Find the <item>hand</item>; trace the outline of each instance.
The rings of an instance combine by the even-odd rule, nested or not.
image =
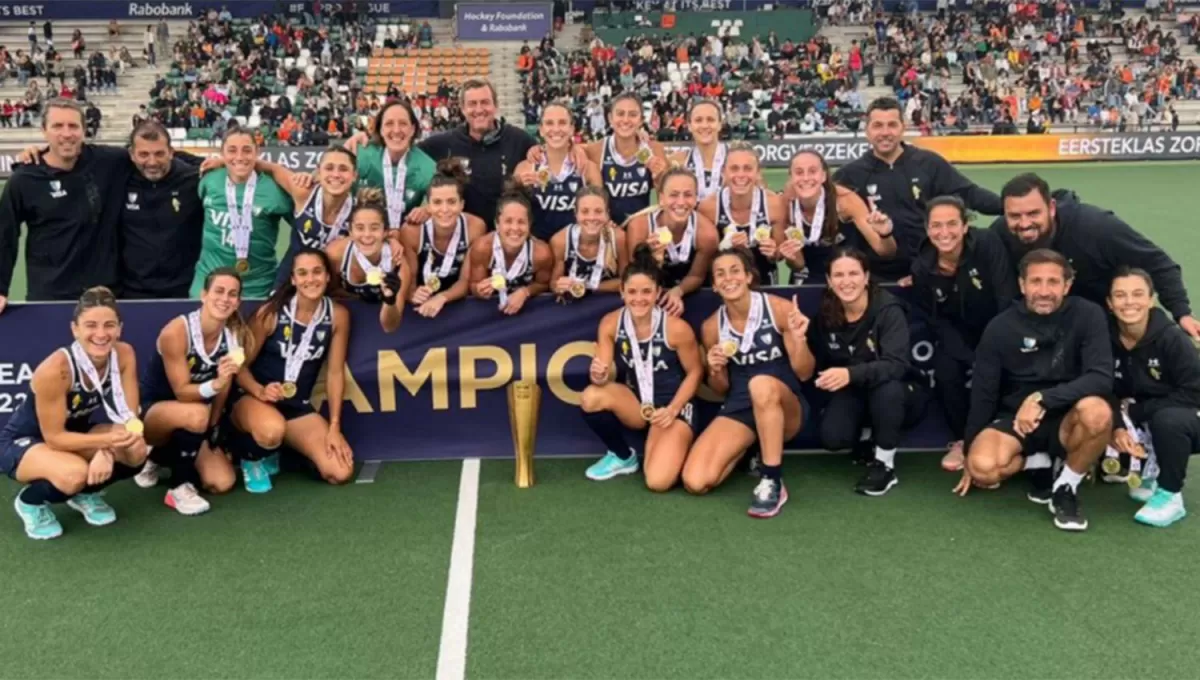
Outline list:
[[[1141,448],[1132,435],[1128,430],[1124,428],[1114,430],[1112,437],[1112,446],[1120,452],[1128,454],[1132,454],[1135,449]]]
[[[963,497],[968,493],[973,483],[973,481],[968,470],[964,467],[961,478],[952,491],[956,495]]]
[[[594,357],[589,368],[589,377],[592,383],[599,386],[607,384],[611,379],[611,371],[610,364]]]
[[[489,300],[495,291],[492,286],[490,276],[486,276],[474,284],[474,290],[478,297]]]
[[[668,163],[662,156],[653,156],[648,163],[647,166],[652,175],[656,177],[668,169]]]
[[[844,388],[850,384],[850,376],[848,368],[842,367],[834,367],[820,372],[817,379],[814,384],[818,388],[827,391],[833,392]]]
[[[371,140],[365,131],[359,131],[343,142],[342,146],[352,153],[356,153],[357,149],[360,144],[368,144]]]
[[[735,248],[740,248],[748,246],[748,237],[746,233],[741,231],[737,231],[728,239],[731,246]]]
[[[227,354],[220,361],[218,365],[218,372],[216,377],[213,381],[213,388],[218,392],[222,391],[229,385],[231,378],[239,372],[240,368]]]
[[[876,209],[872,209],[867,218],[867,225],[878,235],[885,238],[892,235],[893,227],[891,218]]]
[[[434,295],[418,307],[417,312],[425,318],[433,318],[437,316],[443,308],[446,303],[446,298],[441,295]]]
[[[779,245],[778,251],[780,256],[793,268],[803,268],[803,243],[792,239],[788,239]]]
[[[273,382],[263,387],[259,397],[260,401],[268,403],[275,403],[284,400],[281,383]]]
[[[389,238],[388,243],[390,246],[392,254],[391,261],[394,270],[400,268],[404,263],[404,258],[405,252],[403,244],[397,239],[393,238]]]
[[[427,302],[433,295],[433,293],[428,286],[422,285],[415,290],[411,301],[414,306],[420,306]]]
[[[553,288],[553,292],[559,295],[564,295],[568,293],[574,281],[571,277],[563,276],[554,281]]]
[[[87,474],[87,486],[93,486],[104,483],[111,477],[114,461],[114,457],[111,451],[107,449],[103,449],[96,452],[89,462]]]
[[[535,166],[543,162],[545,156],[541,145],[535,145],[529,149],[526,158],[528,162]]]
[[[645,242],[650,246],[652,253],[656,260],[660,265],[664,262],[670,244],[664,244],[659,241],[657,234],[657,230],[652,230],[648,236]]]
[[[579,170],[581,174],[585,174],[585,171],[592,161],[588,158],[586,149],[584,145],[572,145],[570,152],[573,166]]]
[[[427,221],[431,216],[427,207],[423,206],[419,206],[414,208],[410,211],[405,219],[406,224],[419,225]]]
[[[810,324],[810,320],[807,316],[803,314],[798,305],[798,299],[796,295],[793,295],[793,306],[788,314],[787,323],[789,331],[798,342],[806,342],[807,338],[806,335]]]
[[[391,300],[399,291],[393,291],[390,286],[388,277],[385,277],[383,281],[380,285],[380,297],[383,298],[383,305],[388,305],[387,300]]]
[[[38,145],[31,145],[22,150],[16,157],[16,162],[27,165],[38,164],[42,152]]]
[[[1019,436],[1023,437],[1027,436],[1036,430],[1044,415],[1045,411],[1040,402],[1031,395],[1022,404],[1014,420],[1013,429]]]
[[[520,312],[529,296],[527,288],[521,288],[508,295],[508,298],[502,312],[506,315],[514,315]]]
[[[682,292],[677,286],[666,292],[662,297],[660,301],[660,305],[669,316],[677,317],[681,317],[684,311],[684,303],[682,297]]]
[[[650,425],[665,429],[671,426],[678,416],[679,409],[669,405],[662,408],[656,409],[650,421]]]
[[[913,277],[910,275],[902,278],[897,281],[897,285],[904,288],[913,287]]]
[[[7,296],[0,296],[0,313],[3,313],[7,305]]]
[[[201,175],[225,167],[224,159],[219,156],[209,156],[200,164],[199,171]]]
[[[729,359],[722,350],[719,343],[709,348],[706,358],[707,364],[712,371],[716,372],[724,370],[728,363]]]
[[[125,429],[123,425],[115,424],[108,434],[108,443],[105,449],[110,450],[124,450],[136,444],[142,436],[132,433]]]
[[[325,438],[325,450],[327,455],[332,459],[339,460],[344,463],[353,465],[353,458],[351,449],[338,428],[330,427]]]
[[[778,252],[778,246],[772,237],[757,242],[759,251],[763,256],[771,260],[775,260]]]
[[[1178,322],[1181,328],[1195,341],[1200,342],[1200,321],[1189,315],[1178,318]],[[0,311],[2,311],[3,305],[0,301]]]
[[[526,187],[533,187],[540,184],[537,176],[537,172],[533,170],[526,170],[516,175],[517,182]]]
[[[312,174],[302,173],[293,173],[292,178],[292,185],[299,191],[308,191],[313,185],[315,179]]]

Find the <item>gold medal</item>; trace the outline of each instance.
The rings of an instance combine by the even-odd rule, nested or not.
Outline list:
[[[1101,467],[1104,473],[1110,475],[1117,474],[1120,470],[1120,462],[1118,458],[1112,457],[1106,457],[1102,462]]]
[[[435,293],[439,291],[441,287],[441,282],[439,277],[435,275],[432,275],[427,278],[426,282],[426,286],[431,293]]]
[[[576,298],[582,298],[586,292],[586,287],[583,281],[573,280],[570,286],[569,291],[572,296]]]
[[[722,235],[726,238],[732,238],[738,231],[736,227],[732,225],[725,227]]]
[[[383,276],[381,271],[377,270],[373,270],[366,273],[366,284],[372,286],[380,286],[383,282]]]
[[[1129,488],[1134,489],[1140,488],[1142,486],[1143,480],[1141,475],[1135,472],[1131,472],[1127,479],[1127,484]]]
[[[551,174],[548,167],[541,167],[537,172],[537,180],[543,190],[547,187],[551,178]]]
[[[127,432],[137,435],[143,435],[145,427],[143,421],[138,418],[134,417],[128,420],[124,423],[124,427]]]
[[[649,162],[653,156],[651,149],[645,146],[640,147],[635,156],[638,163],[645,164]]]
[[[235,365],[241,367],[244,363],[246,358],[244,349],[239,347],[229,351],[228,355],[230,359]]]
[[[285,399],[290,399],[296,396],[297,392],[297,387],[295,383],[290,381],[282,383],[281,390]]]
[[[720,347],[722,353],[728,357],[733,357],[737,352],[739,348],[737,342],[731,339],[721,342]]]
[[[491,285],[494,291],[504,291],[507,287],[507,280],[503,275],[497,274],[491,277]]]
[[[755,240],[760,242],[766,240],[770,239],[771,235],[771,230],[766,227],[758,227],[754,233]]]
[[[786,237],[790,240],[803,241],[804,237],[803,231],[799,228],[791,227],[793,228],[788,228],[785,232]]]
[[[643,404],[641,407],[641,415],[644,420],[648,421],[652,420],[656,411],[655,407],[651,404]]]
[[[250,265],[248,260],[243,258],[239,258],[236,263],[235,270],[240,274],[244,274],[250,271]]]
[[[657,231],[657,237],[660,244],[665,245],[670,245],[673,241],[673,235],[670,229],[666,228],[659,228]]]

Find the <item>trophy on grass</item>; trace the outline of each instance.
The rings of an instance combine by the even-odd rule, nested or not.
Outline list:
[[[515,458],[515,483],[518,488],[530,488],[535,484],[534,465],[534,453],[541,399],[541,387],[534,381],[514,381],[507,386],[507,394],[510,422],[513,439]]]

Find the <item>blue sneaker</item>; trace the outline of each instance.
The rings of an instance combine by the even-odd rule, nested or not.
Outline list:
[[[243,460],[241,464],[244,480],[244,484],[246,491],[257,494],[266,493],[272,489],[272,484],[264,461],[251,461]]]
[[[585,474],[588,479],[595,481],[604,481],[623,475],[636,474],[640,468],[637,456],[632,454],[627,458],[623,458],[609,450],[602,458],[587,469]]]
[[[268,456],[261,461],[266,471],[269,476],[277,476],[280,472],[280,454],[277,452]]]
[[[1181,493],[1173,493],[1157,487],[1149,500],[1135,515],[1135,521],[1151,526],[1163,528],[1183,519],[1186,515]]]
[[[59,537],[63,532],[62,527],[49,505],[33,505],[22,502],[19,496],[14,500],[14,508],[24,524],[24,530],[28,537],[37,540],[47,540]]]
[[[81,513],[88,524],[92,526],[104,526],[114,523],[117,518],[114,509],[105,502],[100,493],[80,493],[68,500],[67,506]]]

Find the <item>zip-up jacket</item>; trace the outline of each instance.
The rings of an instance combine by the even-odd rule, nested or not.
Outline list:
[[[837,367],[848,367],[851,385],[870,388],[890,380],[903,380],[916,375],[910,361],[909,329],[904,303],[886,290],[877,289],[871,293],[867,309],[862,318],[856,322],[835,327],[826,327],[823,318],[809,325],[808,344],[814,353],[818,369]]]
[[[1134,399],[1129,406],[1129,414],[1134,423],[1147,422],[1159,410],[1170,407],[1179,407],[1200,411],[1200,358],[1189,337],[1160,309],[1153,307],[1145,334],[1132,349],[1126,349],[1121,342],[1116,320],[1110,317],[1112,347],[1115,370],[1114,400]]]
[[[177,157],[172,160],[170,172],[160,181],[152,182],[135,171],[130,178],[122,198],[124,208],[121,229],[121,274],[126,298],[144,298],[187,297],[200,251],[204,214],[198,190],[200,176],[196,165],[191,159]]]

